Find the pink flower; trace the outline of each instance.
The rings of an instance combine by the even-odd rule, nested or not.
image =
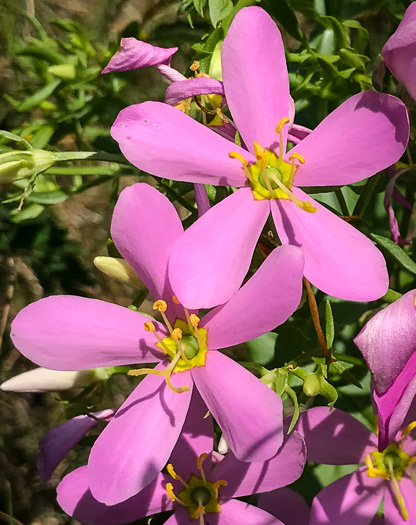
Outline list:
[[[306,451],[302,437],[295,431],[286,438],[277,455],[265,462],[242,463],[231,452],[215,466],[212,460],[213,436],[212,417],[205,417],[206,407],[198,396],[194,401],[184,424],[183,431],[172,453],[166,473],[161,473],[142,491],[123,503],[109,507],[95,500],[89,489],[88,466],[81,467],[65,477],[58,487],[58,502],[66,512],[86,525],[114,525],[129,522],[159,512],[174,510],[174,514],[164,523],[168,525],[187,525],[208,523],[212,525],[282,525],[281,521],[265,511],[241,501],[234,499],[252,494],[273,490],[291,483],[301,475],[305,462]]]
[[[284,322],[299,306],[302,290],[303,257],[300,250],[292,246],[283,246],[273,251],[253,277],[225,304],[212,310],[200,320],[196,315],[175,302],[167,271],[171,247],[183,233],[181,221],[169,200],[148,184],[136,184],[123,191],[115,208],[111,230],[113,239],[120,253],[135,270],[156,300],[155,306],[165,318],[168,330],[159,323],[131,310],[98,300],[69,296],[50,297],[33,303],[21,311],[12,324],[12,337],[15,345],[25,356],[50,369],[73,370],[133,363],[159,362],[155,369],[140,369],[132,374],[149,373],[121,407],[93,446],[89,461],[90,489],[98,500],[111,505],[133,496],[154,479],[168,459],[181,431],[195,385],[222,430],[235,455],[245,461],[263,461],[275,455],[283,440],[281,398],[248,371],[217,350],[255,338]],[[192,262],[181,267],[182,280],[190,280],[197,289],[200,283],[194,279]],[[221,286],[221,279],[213,272],[208,278],[213,289]]]
[[[383,498],[386,524],[395,525],[416,522],[416,489],[412,476],[413,465],[416,460],[416,443],[409,433],[416,427],[416,423],[412,423],[396,436],[394,441],[382,452],[377,449],[377,437],[351,415],[336,409],[331,412],[325,407],[315,407],[301,414],[297,429],[305,438],[308,461],[332,465],[365,464],[353,472],[332,483],[320,491],[313,501],[309,525],[370,525]]]
[[[392,73],[406,88],[413,99],[416,99],[416,2],[412,2],[406,11],[395,33],[387,41],[382,50],[382,55],[388,68]]]
[[[354,340],[366,361],[372,374],[373,388],[373,399],[377,409],[379,429],[379,443],[380,449],[384,449],[392,440],[402,425],[411,404],[416,394],[416,291],[412,290],[390,305],[376,314],[363,328]]]
[[[302,248],[305,259],[305,277],[327,294],[345,299],[364,301],[377,299],[387,291],[388,275],[383,257],[370,240],[303,192],[298,186],[337,186],[360,181],[389,166],[400,158],[408,142],[409,128],[406,108],[396,97],[370,91],[353,96],[327,117],[314,131],[286,154],[286,142],[294,114],[281,36],[275,24],[266,12],[256,6],[239,10],[230,27],[222,48],[222,61],[225,95],[234,121],[249,151],[225,139],[166,104],[151,102],[131,106],[121,111],[112,128],[112,136],[117,140],[124,155],[136,166],[154,175],[180,180],[209,184],[235,186],[241,188],[209,211],[187,230],[173,249],[170,264],[170,278],[180,301],[192,308],[213,306],[215,301],[224,302],[229,299],[241,283],[249,268],[253,251],[268,216],[271,211],[281,242]],[[208,277],[213,272],[223,272],[222,293],[213,295]],[[180,283],[175,281],[179,269],[190,262],[193,268],[193,279]]]

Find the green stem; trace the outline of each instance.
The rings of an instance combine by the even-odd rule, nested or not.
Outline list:
[[[364,188],[357,202],[353,212],[353,215],[361,216],[364,212],[367,206],[376,187],[379,180],[380,174],[378,174],[368,179]]]
[[[132,166],[123,156],[119,155],[110,154],[103,152],[91,152],[79,151],[77,152],[53,152],[55,162],[62,162],[84,160],[98,161],[118,163]]]
[[[189,203],[170,186],[162,181],[159,181],[159,186],[161,186],[165,189],[166,193],[170,195],[172,197],[180,204],[190,212],[194,212],[195,211],[195,207]]]

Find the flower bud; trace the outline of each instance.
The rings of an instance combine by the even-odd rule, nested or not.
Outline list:
[[[104,256],[99,256],[94,258],[94,264],[101,272],[117,281],[128,285],[137,290],[143,290],[145,287],[143,283],[128,262],[123,259],[119,258]]]
[[[18,375],[6,381],[0,385],[0,389],[4,391],[19,392],[49,392],[65,390],[73,388],[81,388],[86,387],[93,383],[96,379],[95,370],[69,371],[62,371],[46,369],[41,367]]]
[[[9,183],[24,178],[28,178],[47,169],[53,165],[55,161],[55,156],[53,152],[46,151],[46,150],[35,149],[33,150],[21,151],[13,150],[0,154],[0,183]]]
[[[61,78],[67,80],[71,80],[75,78],[76,74],[75,70],[75,66],[71,64],[62,64],[58,65],[54,65],[47,68],[48,72],[54,75],[59,78]]]

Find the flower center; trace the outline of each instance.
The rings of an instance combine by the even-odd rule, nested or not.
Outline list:
[[[288,157],[289,162],[284,160],[284,143],[282,130],[285,124],[291,121],[286,117],[281,120],[276,129],[276,133],[279,134],[279,155],[268,149],[264,149],[259,143],[255,142],[253,144],[256,157],[256,163],[249,165],[247,160],[238,152],[231,151],[228,157],[238,159],[242,164],[246,175],[252,187],[254,197],[256,200],[269,199],[289,199],[297,206],[305,211],[312,213],[317,209],[308,201],[302,201],[295,196],[291,190],[293,179],[300,165],[305,163],[305,159],[301,154],[294,153]]]
[[[169,332],[169,336],[162,339],[157,333],[154,323],[150,321],[145,321],[144,326],[145,330],[153,333],[157,340],[156,346],[165,354],[170,361],[170,365],[163,371],[150,368],[142,368],[128,371],[128,374],[134,376],[149,374],[164,375],[167,384],[175,393],[181,393],[189,390],[188,386],[177,387],[172,384],[171,377],[173,373],[186,371],[196,366],[205,366],[205,360],[207,349],[207,329],[201,328],[197,328],[200,320],[196,314],[189,314],[189,311],[184,307],[186,321],[177,318],[172,326],[165,313],[167,309],[167,303],[162,300],[158,300],[153,304],[153,309],[158,310],[162,316]],[[175,295],[173,299],[176,304],[180,304]]]
[[[395,442],[391,443],[383,452],[374,451],[366,456],[365,461],[367,468],[366,474],[370,477],[381,477],[392,482],[397,502],[400,508],[404,520],[409,520],[409,514],[403,497],[400,491],[399,482],[410,465],[416,462],[416,457],[412,457],[403,450],[403,446],[406,439],[409,434],[416,426],[416,422],[414,422],[401,432],[402,438],[399,444]]]
[[[173,479],[181,482],[184,488],[178,495],[174,494],[172,483],[166,483],[166,489],[171,500],[179,503],[187,508],[191,519],[199,519],[200,525],[204,525],[204,515],[210,513],[220,513],[219,494],[219,488],[228,484],[225,480],[219,480],[213,483],[207,480],[202,465],[202,463],[209,454],[201,454],[197,461],[197,467],[200,472],[201,477],[191,476],[189,482],[185,482],[175,471],[171,463],[166,466],[169,474]]]

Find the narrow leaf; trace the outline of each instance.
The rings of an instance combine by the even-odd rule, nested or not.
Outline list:
[[[371,234],[371,236],[382,249],[386,252],[404,268],[411,273],[416,274],[416,263],[397,245],[390,239],[376,234]]]

